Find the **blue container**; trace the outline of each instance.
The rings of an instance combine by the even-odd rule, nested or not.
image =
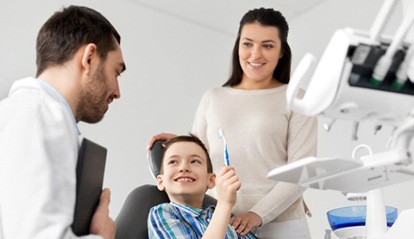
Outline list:
[[[366,206],[351,206],[347,207],[339,208],[331,210],[327,214],[329,223],[333,231],[337,229],[349,227],[360,226],[365,226],[366,218]],[[397,218],[398,214],[398,210],[396,208],[387,206],[386,209],[387,227],[391,227]]]

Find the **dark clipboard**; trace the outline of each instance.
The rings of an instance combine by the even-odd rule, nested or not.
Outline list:
[[[72,227],[73,232],[78,236],[86,235],[90,234],[90,227],[91,221],[98,204],[102,190],[104,175],[107,151],[107,149],[83,137],[83,139],[80,147],[76,169],[76,200],[74,216]]]

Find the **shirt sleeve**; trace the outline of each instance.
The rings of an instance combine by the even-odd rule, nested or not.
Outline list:
[[[11,104],[10,108],[16,107],[20,110],[5,111],[9,113],[6,125],[2,125],[0,139],[0,188],[1,192],[0,199],[0,215],[1,219],[0,232],[0,237],[9,238],[30,238],[34,239],[53,238],[76,238],[71,229],[74,211],[76,180],[75,172],[78,148],[78,136],[74,129],[73,124],[67,116],[64,109],[57,103],[41,104],[27,100],[19,104]],[[99,236],[89,235],[82,238],[102,238]]]
[[[317,141],[317,119],[314,117],[309,117],[293,112],[290,116],[288,129],[287,142],[287,164],[307,157],[316,155]],[[278,182],[274,188],[251,209],[250,211],[254,212],[260,216],[265,224],[271,221],[282,214],[286,212],[287,209],[295,203],[302,203],[301,197],[305,189],[299,185],[283,182]]]
[[[192,238],[191,234],[182,221],[176,216],[174,212],[170,209],[169,204],[161,204],[151,208],[149,214],[147,223],[148,227],[149,239],[161,239],[182,238],[186,238],[190,239]]]

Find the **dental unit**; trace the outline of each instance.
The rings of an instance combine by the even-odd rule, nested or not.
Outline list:
[[[381,191],[383,187],[414,179],[414,172],[406,166],[413,164],[409,149],[414,133],[414,43],[406,40],[407,33],[414,24],[414,1],[410,1],[410,5],[399,27],[393,37],[388,37],[381,34],[388,19],[397,2],[393,0],[385,0],[370,31],[347,28],[337,30],[333,35],[319,61],[311,54],[306,54],[297,66],[288,86],[286,96],[288,105],[293,111],[310,116],[324,116],[333,120],[323,126],[328,133],[337,119],[353,122],[352,138],[356,141],[359,122],[371,122],[375,127],[375,132],[385,125],[394,128],[386,151],[373,154],[372,152],[359,158],[322,157],[309,157],[272,170],[267,176],[271,179],[299,184],[306,187],[324,190],[336,190],[348,195],[356,194],[356,198],[367,200],[365,235],[368,239],[408,238],[414,236],[414,227],[409,222],[414,222],[414,209],[402,211],[393,225],[388,229]],[[307,83],[306,94],[299,98],[298,91]]]

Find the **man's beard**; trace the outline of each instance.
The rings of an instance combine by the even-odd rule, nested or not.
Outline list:
[[[97,123],[103,119],[104,115],[108,108],[107,90],[105,85],[106,79],[104,73],[104,69],[102,64],[100,64],[96,72],[93,76],[92,80],[82,89],[79,102],[77,109],[77,116],[80,117],[78,120],[83,121],[87,123]]]

